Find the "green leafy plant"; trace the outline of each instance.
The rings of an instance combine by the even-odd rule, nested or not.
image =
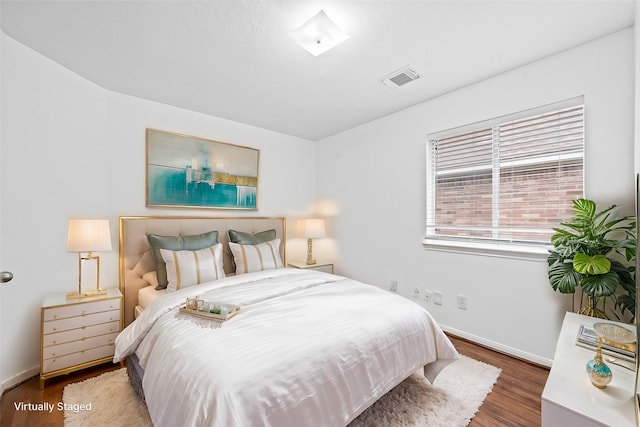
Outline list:
[[[580,313],[598,317],[606,317],[605,308],[598,308],[598,301],[611,297],[616,301],[616,306],[623,314],[626,309],[635,317],[635,269],[633,265],[636,250],[635,223],[634,219],[628,216],[616,218],[612,217],[616,204],[598,212],[596,202],[586,199],[578,199],[573,202],[575,216],[568,221],[560,224],[565,228],[555,228],[551,241],[554,247],[547,258],[549,268],[548,275],[551,286],[556,291],[567,294],[574,294],[578,287],[588,297],[589,305],[581,309]],[[615,295],[620,286],[625,294]]]

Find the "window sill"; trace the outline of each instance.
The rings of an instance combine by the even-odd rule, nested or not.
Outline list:
[[[542,261],[546,261],[551,246],[524,245],[459,241],[432,239],[423,239],[423,245],[424,249],[429,250],[487,256],[525,260]]]

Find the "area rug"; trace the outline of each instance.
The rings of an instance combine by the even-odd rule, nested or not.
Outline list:
[[[493,366],[462,356],[459,360],[446,367],[431,386],[421,375],[414,374],[384,396],[352,422],[348,427],[383,426],[394,427],[398,426],[463,427],[469,424],[497,380],[501,370]],[[152,426],[145,404],[139,400],[129,382],[125,368],[77,383],[66,386],[63,393],[65,427],[148,427]],[[88,403],[92,404],[90,408],[79,406]]]

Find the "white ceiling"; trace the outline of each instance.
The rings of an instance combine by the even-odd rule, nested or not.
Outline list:
[[[86,0],[62,1],[2,0],[0,14],[3,32],[104,88],[315,141],[491,76],[634,25],[634,0],[441,1],[288,1],[266,0],[168,1]],[[322,9],[351,37],[345,43],[316,58],[298,46],[288,33]],[[394,90],[380,83],[381,78],[408,63],[424,77]]]

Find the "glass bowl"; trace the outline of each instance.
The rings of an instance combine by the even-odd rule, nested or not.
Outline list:
[[[613,342],[620,344],[628,344],[632,343],[636,341],[636,334],[630,330],[620,326],[610,323],[599,322],[601,323],[595,323],[593,327],[597,334],[603,338],[608,341]]]

